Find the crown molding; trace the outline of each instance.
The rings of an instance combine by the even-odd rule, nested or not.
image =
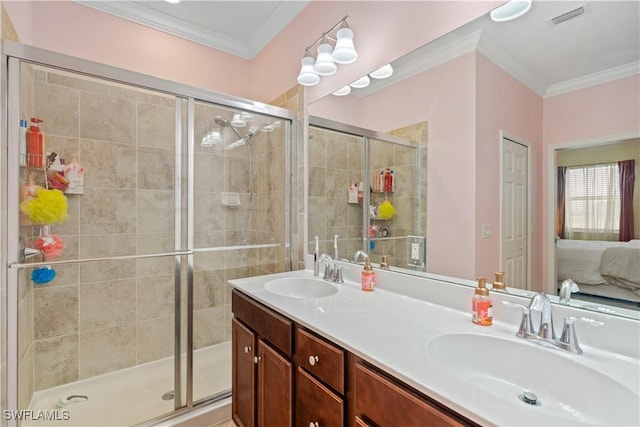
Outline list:
[[[75,0],[77,3],[111,15],[195,42],[246,59],[253,59],[283,28],[289,22],[308,4],[309,0],[281,3],[256,32],[249,41],[245,41],[218,33],[144,6],[135,2],[109,1]]]
[[[616,80],[634,75],[640,74],[640,61],[636,61],[631,63],[615,67],[610,69],[562,82],[550,85],[547,89],[544,95],[545,98],[581,89]]]

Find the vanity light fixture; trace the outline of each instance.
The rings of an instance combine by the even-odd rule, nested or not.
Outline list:
[[[370,83],[370,79],[368,75],[366,75],[349,84],[349,86],[353,87],[354,88],[363,88],[367,87]]]
[[[375,79],[384,79],[390,77],[393,73],[393,68],[390,64],[386,64],[378,69],[369,74],[369,76]]]
[[[517,18],[525,14],[530,9],[532,4],[532,0],[511,0],[506,3],[490,12],[490,16],[493,21],[498,22],[504,22],[512,20]]]
[[[234,113],[234,114],[233,118],[231,122],[231,126],[238,128],[245,127],[246,125],[246,121],[244,121],[241,117],[240,113]]]
[[[333,95],[338,96],[345,96],[351,93],[351,86],[349,85],[347,85],[339,89],[332,93]]]
[[[301,61],[301,68],[297,79],[298,83],[304,86],[312,86],[318,84],[320,80],[320,76],[328,76],[334,74],[337,70],[337,64],[348,64],[354,62],[357,58],[357,54],[353,42],[353,32],[349,27],[347,23],[348,16],[345,16],[335,25],[321,36],[305,49],[305,55]],[[311,49],[318,44],[317,51],[317,59],[311,55]],[[335,41],[335,48],[331,43]],[[335,32],[335,36],[331,35]]]

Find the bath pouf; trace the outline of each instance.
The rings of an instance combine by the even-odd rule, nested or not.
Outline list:
[[[33,243],[33,247],[43,251],[45,255],[46,260],[52,260],[58,258],[61,254],[64,247],[64,243],[62,239],[56,233],[51,235],[46,235],[39,238]]]
[[[40,224],[49,224],[60,223],[66,220],[69,216],[67,212],[67,200],[65,195],[59,190],[50,190],[43,188],[39,188],[35,190],[35,197],[24,201],[20,205],[20,209],[32,222]]]
[[[382,219],[388,220],[389,219],[393,217],[395,213],[396,212],[394,207],[389,200],[384,200],[380,205],[378,209],[378,216]]]
[[[47,267],[43,267],[35,269],[32,273],[31,276],[32,281],[37,285],[42,285],[51,282],[55,278],[56,274],[55,270],[48,266]]]

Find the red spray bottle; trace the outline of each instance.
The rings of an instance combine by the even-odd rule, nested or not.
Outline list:
[[[43,120],[36,118],[31,118],[31,124],[27,132],[27,163],[28,167],[37,168],[42,168],[44,165],[44,135],[39,128],[38,124],[43,122]]]

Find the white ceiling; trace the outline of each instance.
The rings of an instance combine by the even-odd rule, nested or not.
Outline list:
[[[530,11],[522,17],[506,23],[496,23],[484,16],[394,62],[395,73],[392,79],[377,82],[369,88],[353,94],[361,96],[426,69],[467,51],[477,49],[541,96],[547,96],[640,72],[640,1],[564,1],[535,1]],[[183,0],[176,4],[153,0],[149,1],[76,1],[81,4],[245,58],[251,59],[308,4],[309,0],[285,1],[193,1]],[[581,6],[585,9],[585,14],[554,26],[549,19]]]

